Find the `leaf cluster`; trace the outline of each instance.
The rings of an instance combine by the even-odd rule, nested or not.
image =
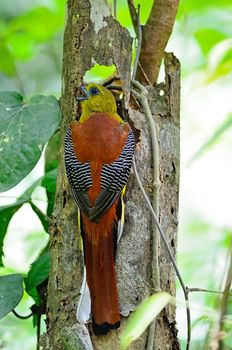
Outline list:
[[[0,207],[0,266],[3,266],[3,245],[8,226],[13,216],[25,203],[29,203],[32,209],[37,215],[41,222],[45,231],[48,232],[49,224],[49,216],[53,210],[57,170],[57,154],[55,151],[56,148],[58,153],[58,136],[54,134],[59,126],[60,120],[60,111],[58,101],[52,96],[34,96],[29,102],[25,102],[22,96],[15,92],[0,92],[0,114],[1,124],[0,131],[1,135],[0,148],[2,156],[0,162],[1,169],[0,178],[0,192],[6,191],[15,186],[30,173],[37,163],[41,156],[46,143],[50,140],[46,153],[46,172],[44,176],[33,183],[13,204]],[[34,324],[37,324],[37,315],[45,312],[46,298],[46,284],[48,276],[50,263],[50,258],[47,249],[44,250],[32,265],[27,275],[23,276],[19,274],[6,275],[1,277],[0,298],[0,318],[2,318],[16,307],[20,301],[23,295],[24,285],[25,287],[25,292],[33,298],[36,306],[32,309],[34,317]],[[33,192],[39,184],[44,187],[50,202],[45,213],[40,210],[33,201],[32,196]]]

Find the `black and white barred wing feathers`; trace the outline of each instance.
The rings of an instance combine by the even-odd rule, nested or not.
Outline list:
[[[110,164],[104,164],[102,168],[101,177],[101,191],[95,202],[93,207],[90,211],[89,216],[90,220],[96,220],[102,215],[110,208],[120,195],[123,189],[127,182],[129,176],[133,158],[135,148],[135,144],[134,135],[131,129],[130,129],[127,140],[124,146],[120,155],[115,161]]]
[[[89,162],[85,163],[79,162],[75,154],[72,140],[71,135],[71,128],[69,127],[66,134],[65,139],[65,163],[67,176],[70,184],[75,201],[78,207],[88,216],[91,208],[90,201],[88,196],[87,191],[92,185],[91,171]]]
[[[92,208],[87,191],[92,185],[90,162],[82,163],[76,157],[71,136],[71,128],[68,128],[65,139],[65,163],[67,176],[69,181],[76,204],[92,221],[96,221],[110,208],[120,195],[128,179],[132,163],[133,155],[134,155],[135,143],[134,136],[132,130],[129,131],[127,140],[119,157],[115,161],[110,164],[104,164],[102,168],[101,177],[101,190]]]

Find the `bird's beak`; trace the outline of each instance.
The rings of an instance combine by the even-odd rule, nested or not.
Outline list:
[[[89,94],[84,85],[81,85],[79,88],[79,93],[76,97],[76,100],[79,101],[87,100],[89,98]]]

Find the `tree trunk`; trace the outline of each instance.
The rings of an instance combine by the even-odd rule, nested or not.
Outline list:
[[[72,197],[65,173],[64,164],[64,137],[67,126],[76,116],[75,92],[87,70],[97,63],[103,65],[115,65],[126,89],[129,88],[131,56],[131,39],[128,32],[112,17],[106,4],[101,0],[68,0],[67,20],[64,39],[63,80],[61,104],[62,113],[60,161],[59,165],[55,208],[50,229],[51,237],[51,269],[49,278],[47,320],[46,349],[61,350],[93,349],[106,350],[118,349],[120,330],[112,331],[107,336],[96,337],[89,333],[86,327],[77,323],[76,316],[76,309],[79,297],[79,291],[82,280],[83,263],[80,233],[77,228],[77,210]],[[157,123],[160,148],[160,221],[174,254],[176,250],[177,219],[178,213],[179,155],[179,64],[173,55],[166,55],[165,61],[166,73],[166,83],[149,88],[149,101],[153,115]],[[152,219],[132,173],[129,182],[126,197],[126,221],[123,236],[118,247],[117,258],[117,274],[123,327],[126,320],[130,313],[143,298],[153,292],[150,275],[152,255],[151,244]],[[140,130],[140,142],[136,152],[136,163],[144,186],[148,193],[152,194],[150,133],[144,113],[130,109],[129,114],[136,128]],[[160,315],[156,323],[154,349],[179,349],[175,325],[175,306],[168,306]],[[167,253],[161,242],[159,253],[159,264],[162,289],[175,295],[175,275]],[[146,349],[147,331],[129,349]]]

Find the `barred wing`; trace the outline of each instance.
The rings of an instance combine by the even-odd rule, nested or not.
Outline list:
[[[127,140],[125,146],[124,146],[120,155],[113,163],[109,164],[104,164],[102,169],[101,176],[101,191],[94,204],[89,214],[89,218],[94,221],[104,214],[113,204],[116,201],[125,185],[127,182],[129,176],[133,158],[135,148],[135,144],[134,135],[131,129],[129,131]]]
[[[66,134],[65,139],[65,164],[67,176],[70,184],[75,201],[78,207],[87,215],[89,215],[90,209],[90,203],[87,191],[92,185],[91,171],[89,162],[83,163],[79,162],[74,151],[74,148],[71,136],[71,128],[69,127]]]

